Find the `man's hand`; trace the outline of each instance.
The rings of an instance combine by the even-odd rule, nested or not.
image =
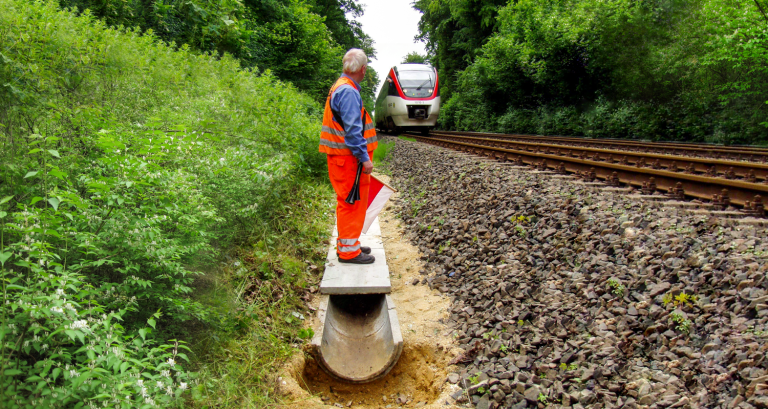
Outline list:
[[[372,161],[368,160],[369,161],[363,162],[363,173],[366,174],[371,174],[373,169],[373,165]]]

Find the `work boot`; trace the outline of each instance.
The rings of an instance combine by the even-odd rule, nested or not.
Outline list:
[[[370,254],[371,252],[371,248],[366,246],[361,246],[360,249],[362,253],[366,254]],[[338,251],[337,253],[337,257],[339,255]]]
[[[361,253],[355,257],[351,259],[346,259],[338,258],[339,262],[343,263],[360,264],[371,264],[375,262],[375,257],[368,254]]]

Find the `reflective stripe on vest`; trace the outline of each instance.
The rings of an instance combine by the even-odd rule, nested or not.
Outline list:
[[[356,89],[354,83],[351,79],[341,76],[330,90],[326,101],[320,138],[319,151],[327,154],[336,155],[352,155],[352,152],[346,144],[344,138],[347,135],[342,125],[334,120],[334,114],[330,106],[331,98],[334,92],[342,85],[349,85]],[[375,129],[375,125],[364,107],[361,110],[361,118],[363,122],[363,136],[366,141],[368,151],[372,151],[376,149],[378,144],[378,139]]]

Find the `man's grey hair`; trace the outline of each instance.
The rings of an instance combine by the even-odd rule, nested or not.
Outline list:
[[[348,74],[352,74],[358,72],[363,66],[367,66],[368,62],[368,58],[363,50],[354,48],[346,52],[343,58],[343,72]]]

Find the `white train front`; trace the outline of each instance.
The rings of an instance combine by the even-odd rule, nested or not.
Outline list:
[[[422,64],[403,64],[392,67],[376,100],[375,109],[375,117],[376,127],[381,131],[395,132],[404,131],[420,131],[425,134],[435,127],[439,112],[440,100],[437,71],[433,67]]]

